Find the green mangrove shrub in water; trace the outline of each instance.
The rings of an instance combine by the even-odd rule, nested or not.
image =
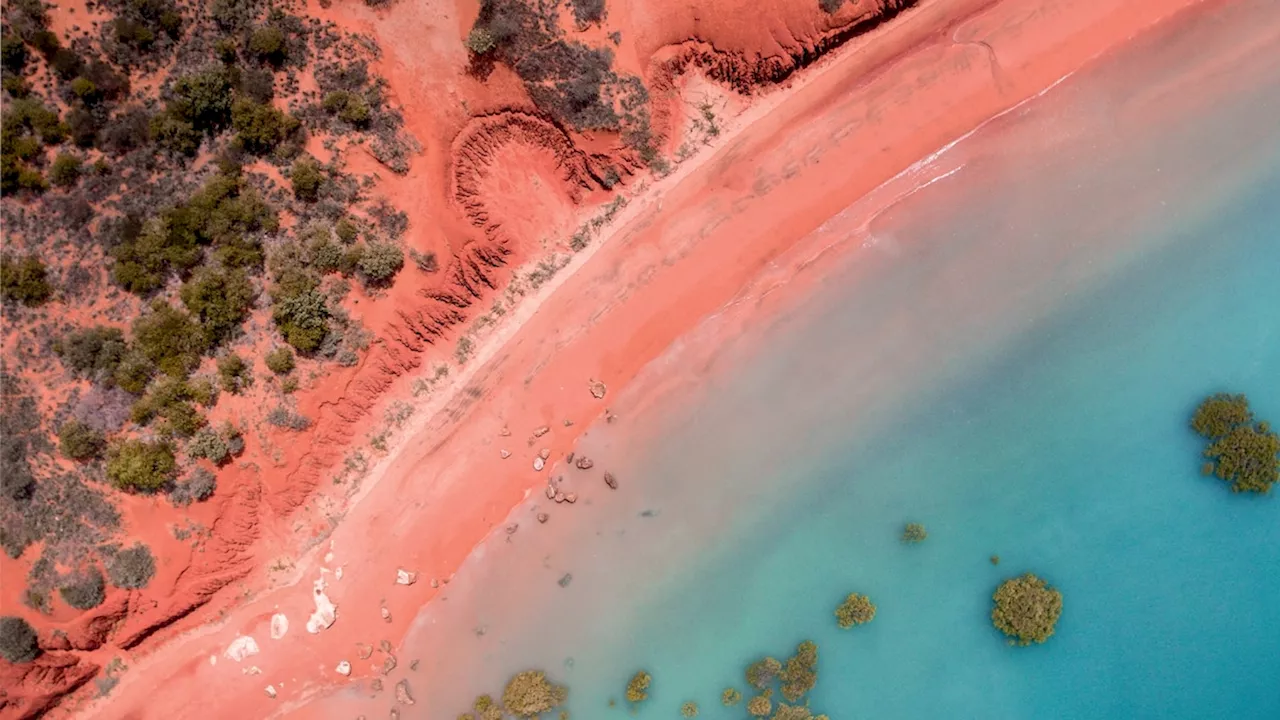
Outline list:
[[[1232,492],[1249,492],[1267,494],[1280,478],[1280,439],[1267,422],[1255,422],[1246,397],[1242,395],[1216,394],[1204,400],[1194,413],[1191,422],[1192,429],[1210,442],[1203,453],[1207,459],[1202,468],[1203,472],[1230,483]]]
[[[835,611],[838,624],[841,629],[847,629],[870,622],[875,617],[876,607],[867,596],[851,592]]]
[[[625,696],[628,702],[637,703],[644,701],[648,698],[647,691],[652,682],[652,678],[650,674],[644,670],[640,670],[635,673],[628,683],[626,690]]]
[[[503,693],[502,703],[508,713],[521,717],[530,718],[549,711],[565,702],[567,698],[567,687],[555,685],[548,680],[543,671],[532,670],[519,673],[509,681]]]
[[[924,525],[917,523],[907,523],[901,537],[902,542],[909,544],[916,544],[924,541],[928,535]]]
[[[782,672],[782,664],[773,657],[766,657],[749,665],[746,670],[746,679],[749,685],[759,690],[767,689]]]
[[[815,686],[817,681],[817,645],[809,639],[798,644],[795,655],[788,659],[781,674],[781,694],[789,702],[797,702]]]
[[[1042,643],[1052,636],[1062,610],[1062,594],[1033,573],[1027,573],[1017,577],[1008,579],[999,586],[993,595],[994,605],[991,616],[994,626],[1010,637],[1010,643],[1025,646],[1035,643]]]
[[[734,688],[726,688],[722,693],[721,699],[724,706],[729,707],[735,706],[742,701],[742,696],[740,692]]]

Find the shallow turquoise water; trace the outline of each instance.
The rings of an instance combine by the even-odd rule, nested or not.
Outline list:
[[[1199,442],[1186,423],[1199,398],[1216,391],[1246,392],[1259,416],[1280,423],[1280,80],[1280,62],[1271,54],[1237,60],[1236,77],[1255,73],[1201,111],[1151,121],[1168,97],[1134,101],[1156,67],[1177,92],[1178,63],[1157,56],[1092,72],[979,133],[938,162],[937,174],[957,171],[867,223],[832,227],[870,248],[826,281],[817,297],[723,356],[704,377],[688,370],[697,401],[656,409],[624,395],[614,407],[644,429],[597,427],[579,448],[623,479],[618,493],[588,485],[571,518],[484,546],[452,583],[447,600],[426,607],[406,645],[424,657],[423,717],[452,717],[478,692],[497,692],[511,672],[539,666],[571,687],[570,711],[578,718],[632,717],[607,705],[637,668],[654,673],[651,698],[634,717],[677,717],[682,701],[698,701],[704,718],[742,718],[743,710],[720,707],[720,689],[743,686],[742,668],[764,653],[785,657],[802,638],[820,644],[820,678],[810,705],[834,718],[1280,718],[1280,499],[1232,495],[1221,482],[1199,476]],[[990,595],[1000,580],[1030,570],[1042,575],[1066,596],[1056,635],[1044,646],[1012,649],[989,623]],[[831,610],[850,590],[869,594],[880,608],[873,623],[850,631],[837,630]],[[905,521],[923,522],[931,535],[923,545],[907,547],[897,540]],[[655,372],[682,366],[677,346]],[[537,509],[536,500],[512,514],[521,521]]]

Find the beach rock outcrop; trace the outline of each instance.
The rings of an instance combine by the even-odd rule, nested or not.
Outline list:
[[[414,705],[415,702],[410,691],[409,683],[407,679],[403,679],[396,684],[395,689],[395,694],[397,702],[404,705]]]

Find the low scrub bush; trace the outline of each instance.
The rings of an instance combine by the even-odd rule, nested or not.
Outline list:
[[[295,366],[294,356],[288,347],[280,346],[268,352],[264,359],[265,363],[270,371],[276,374],[281,375],[287,374],[293,370]]]
[[[149,548],[142,544],[136,544],[129,548],[118,552],[108,565],[107,570],[108,578],[113,586],[124,589],[142,589],[149,583],[155,572],[155,561]]]
[[[0,620],[0,656],[10,663],[21,664],[31,662],[39,656],[40,652],[37,636],[35,631],[26,620],[13,616],[2,616]]]
[[[285,406],[281,405],[270,410],[266,416],[266,420],[271,426],[297,431],[307,430],[311,424],[310,419]]]
[[[176,506],[185,507],[195,502],[201,502],[212,496],[216,488],[216,475],[205,468],[196,467],[185,480],[175,484],[169,493],[170,501]]]
[[[90,460],[100,458],[107,445],[103,434],[85,423],[73,419],[64,422],[58,431],[59,444],[62,452],[66,457],[76,460]]]
[[[101,572],[95,566],[72,578],[68,583],[61,585],[58,589],[59,594],[66,603],[77,610],[89,610],[101,604],[105,598],[105,580]]]
[[[47,271],[43,262],[36,255],[28,255],[18,258],[0,255],[0,295],[6,301],[19,303],[30,306],[40,305],[51,297],[53,289],[47,278]]]
[[[145,492],[154,492],[171,481],[176,470],[176,463],[171,446],[167,442],[127,439],[114,442],[109,449],[106,470],[107,477],[116,487],[126,491]]]

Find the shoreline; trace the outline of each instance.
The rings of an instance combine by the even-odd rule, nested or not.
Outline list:
[[[300,559],[294,582],[262,593],[217,624],[205,625],[148,651],[106,700],[81,709],[108,716],[178,715],[204,701],[255,715],[316,712],[298,704],[351,681],[332,673],[339,659],[352,660],[354,678],[375,676],[370,663],[356,661],[354,643],[403,638],[418,608],[434,596],[430,578],[446,579],[546,477],[529,466],[539,446],[563,456],[610,402],[589,395],[589,379],[606,381],[611,396],[629,385],[646,365],[706,318],[742,296],[742,285],[776,277],[752,310],[807,295],[794,270],[832,262],[826,251],[842,252],[838,241],[798,258],[802,240],[839,206],[904,177],[914,162],[990,117],[1044,90],[1042,80],[1069,64],[1068,73],[1197,2],[1144,2],[1118,9],[1089,8],[1095,23],[1064,34],[1054,53],[1023,60],[1012,97],[990,89],[990,75],[970,61],[985,54],[976,44],[940,39],[940,30],[961,31],[973,18],[1033,3],[1011,1],[928,3],[803,73],[787,88],[768,93],[736,122],[738,129],[630,203],[607,234],[486,338],[477,357],[405,427],[395,448],[372,469],[331,538]],[[955,106],[968,102],[967,114],[945,123],[922,114],[948,115],[931,100],[890,97],[900,77],[934,68],[941,58],[967,65],[943,98]],[[880,145],[873,131],[844,127],[831,134],[832,117],[870,117],[874,98],[907,116],[906,128]],[[816,168],[825,153],[843,151],[881,159],[879,173],[832,183]],[[327,595],[339,606],[337,623],[315,636],[302,629],[311,601],[307,582],[325,578]],[[235,634],[254,635],[263,653],[238,665],[220,656]],[[291,628],[283,640],[272,641],[265,627],[274,611],[288,615]],[[419,573],[416,585],[393,585],[396,566]],[[933,17],[956,5],[973,11],[961,21]],[[521,441],[541,424],[553,428],[546,438],[522,447]],[[817,131],[786,136],[788,121],[818,125]],[[771,198],[776,214],[749,202],[777,192],[791,199]],[[900,35],[918,39],[905,51],[891,44]],[[502,479],[468,490],[468,477]],[[378,608],[385,597],[393,621],[383,624]],[[397,538],[424,538],[411,548],[397,549]],[[280,697],[271,701],[262,690],[269,683],[279,686]],[[167,685],[160,697],[137,680]],[[263,674],[231,679],[254,664]],[[882,117],[864,127],[881,129],[895,117]],[[815,142],[808,154],[793,151],[806,140]],[[755,169],[756,186],[742,179]],[[807,165],[783,160],[804,155]],[[366,528],[379,528],[379,537],[367,537]],[[712,279],[698,268],[717,267]],[[1013,38],[1014,56],[1025,37]],[[857,90],[841,84],[853,75]],[[775,269],[795,261],[792,272]]]

